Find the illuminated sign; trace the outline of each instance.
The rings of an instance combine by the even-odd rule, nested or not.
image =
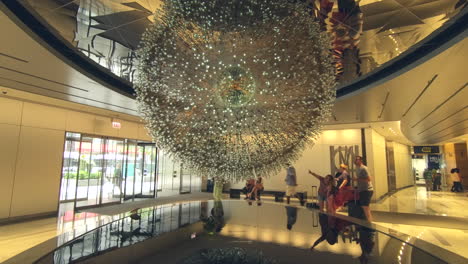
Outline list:
[[[413,149],[415,154],[433,154],[440,153],[440,151],[439,146],[414,146]]]
[[[121,123],[118,121],[114,119],[112,119],[112,128],[119,129],[121,128]]]

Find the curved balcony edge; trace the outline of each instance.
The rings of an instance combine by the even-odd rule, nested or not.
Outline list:
[[[373,71],[357,79],[350,83],[337,88],[336,97],[343,99],[364,91],[390,80],[410,70],[437,55],[458,42],[468,35],[468,9],[466,6],[460,13],[422,40],[397,57],[385,63],[380,67]]]
[[[25,1],[11,0],[0,0],[0,7],[7,15],[13,21],[29,35],[56,56],[60,58],[70,66],[91,79],[104,86],[127,97],[134,98],[134,90],[130,82],[115,75],[105,68],[90,59],[78,51],[64,39],[43,19],[31,8],[26,7],[28,5]]]
[[[117,76],[79,52],[70,44],[65,40],[44,20],[32,8],[28,8],[26,2],[17,0],[0,0],[5,9],[8,9],[9,16],[21,27],[34,35],[35,39],[45,46],[54,54],[64,59],[72,67],[99,83],[111,89],[128,97],[133,98],[135,92],[131,82]],[[442,26],[433,32],[423,40],[414,45],[401,55],[383,64],[382,66],[350,83],[337,88],[336,97],[342,99],[351,96],[394,78],[399,75],[410,70],[420,64],[433,57],[462,39],[466,34],[468,26],[468,8],[465,7],[461,12]]]

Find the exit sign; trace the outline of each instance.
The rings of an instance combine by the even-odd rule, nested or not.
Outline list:
[[[121,123],[119,121],[113,120],[112,123],[112,128],[119,129],[121,128]]]

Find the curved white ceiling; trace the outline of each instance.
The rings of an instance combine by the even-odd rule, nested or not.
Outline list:
[[[404,73],[399,74],[392,79],[362,92],[338,101],[335,107],[334,119],[330,123],[334,124],[345,123],[376,122],[387,121],[401,121],[401,130],[408,139],[417,144],[435,144],[468,133],[468,72],[466,62],[468,55],[468,31],[465,31],[455,44],[432,58]]]

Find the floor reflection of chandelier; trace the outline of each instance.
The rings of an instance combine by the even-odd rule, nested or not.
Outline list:
[[[277,171],[287,162],[297,159],[300,151],[318,135],[321,124],[330,113],[334,98],[334,71],[329,50],[329,40],[302,4],[292,4],[282,0],[234,0],[216,1],[194,0],[167,0],[154,24],[148,29],[141,41],[139,78],[136,85],[137,99],[148,128],[158,145],[189,164],[202,175],[232,180],[250,178],[254,174],[268,175]]]

